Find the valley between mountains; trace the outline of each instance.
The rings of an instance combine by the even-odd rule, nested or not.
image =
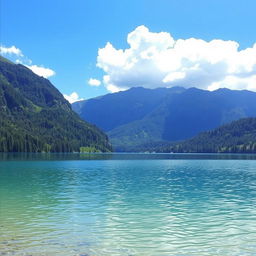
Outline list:
[[[91,99],[74,103],[72,105],[73,110],[77,112],[81,118],[99,127],[107,133],[115,151],[128,152],[216,152],[255,152],[256,144],[256,124],[255,119],[251,118],[256,116],[256,93],[245,90],[240,91],[236,90],[230,90],[225,88],[214,91],[209,91],[192,88],[186,89],[181,87],[148,89],[138,87],[122,92],[114,93]]]
[[[208,153],[256,153],[256,93],[244,90],[219,89],[214,91],[209,91],[192,88],[187,89],[180,87],[149,89],[138,87],[116,93],[109,94],[88,100],[75,102],[71,105],[55,87],[46,79],[35,74],[28,68],[20,64],[16,64],[4,58],[0,57],[0,152],[108,152],[112,151],[123,152],[147,152]]]

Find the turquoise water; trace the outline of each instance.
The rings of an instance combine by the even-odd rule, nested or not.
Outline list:
[[[256,162],[253,155],[238,156],[194,155],[151,155],[99,155],[93,156],[75,155],[42,155],[22,156],[5,154],[0,157],[0,255],[45,255],[116,256],[191,256],[225,256],[256,255]]]

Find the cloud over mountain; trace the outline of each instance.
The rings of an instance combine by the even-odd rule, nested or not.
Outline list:
[[[8,47],[2,46],[1,44],[0,49],[0,53],[4,55],[13,55],[11,54],[15,55],[23,57],[21,56],[23,56],[22,51],[18,48],[14,46]]]
[[[234,41],[214,40],[208,42],[201,39],[190,38],[188,39],[174,39],[169,33],[165,32],[154,33],[144,26],[139,26],[127,36],[128,49],[116,49],[109,41],[105,47],[98,50],[97,65],[106,73],[103,78],[103,81],[108,90],[113,92],[127,89],[133,87],[142,86],[146,88],[167,87],[179,86],[188,87],[197,87],[203,89],[214,90],[222,87],[226,87],[232,89],[246,89],[256,91],[256,43],[250,48],[239,50],[239,43]]]
[[[52,70],[52,69],[41,67],[43,66],[32,65],[28,66],[30,65],[24,65],[30,69],[36,74],[45,78],[51,77],[51,76],[55,75],[55,71]]]
[[[63,94],[64,98],[70,102],[68,103],[72,103],[71,104],[78,101],[84,100],[83,98],[79,98],[79,94],[78,96],[77,92],[74,92],[69,95]]]
[[[18,64],[20,64],[24,65],[31,70],[36,74],[45,78],[48,78],[56,74],[55,71],[49,68],[45,68],[45,67],[32,64],[32,60],[31,60],[24,55],[20,49],[15,46],[7,47],[1,45],[0,48],[0,53],[5,56],[7,55],[11,56],[15,56],[16,58],[15,62]]]

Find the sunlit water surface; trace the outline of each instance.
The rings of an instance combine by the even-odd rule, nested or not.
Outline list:
[[[256,162],[251,156],[238,158],[226,157],[217,158],[213,155],[200,157],[190,156],[151,155],[101,156],[82,158],[91,160],[81,160],[81,156],[58,158],[35,156],[36,161],[31,158],[20,158],[4,155],[0,163],[0,255],[52,255],[68,256],[72,255],[89,256],[202,256],[256,256]]]

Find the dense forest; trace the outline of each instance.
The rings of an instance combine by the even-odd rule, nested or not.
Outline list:
[[[163,152],[186,153],[256,153],[256,118],[245,118],[230,123],[213,130],[201,133],[191,139],[180,142],[175,142],[170,143],[164,142],[152,143],[146,144],[137,149],[138,151]]]
[[[106,135],[95,126],[88,123],[80,119],[78,115],[72,111],[71,106],[63,97],[61,93],[46,79],[35,75],[31,70],[20,64],[17,65],[0,56],[0,152],[68,152],[103,151],[101,152],[112,151],[111,146]]]

